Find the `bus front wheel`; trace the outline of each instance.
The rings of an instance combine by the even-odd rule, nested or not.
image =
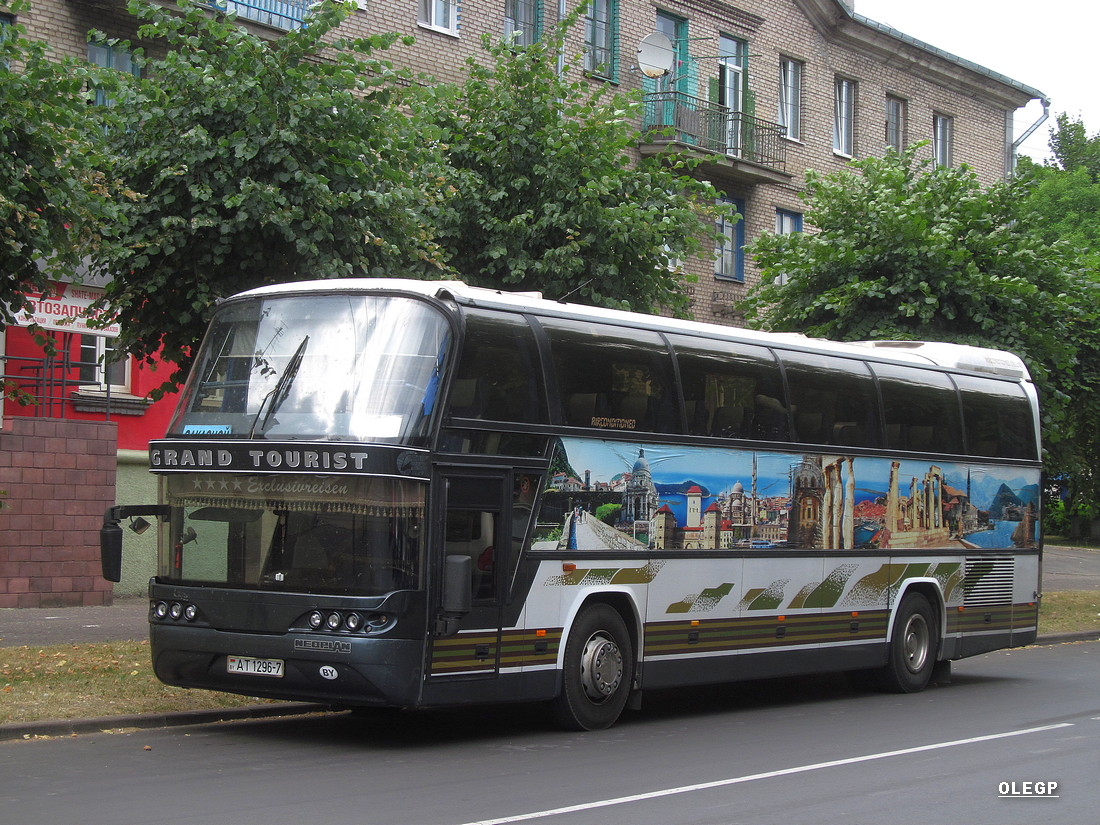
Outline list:
[[[596,604],[581,610],[568,635],[564,653],[564,667],[561,691],[554,703],[555,716],[562,726],[575,730],[596,730],[608,728],[616,721],[625,706],[631,688],[634,661],[629,633],[620,614],[608,605]]]
[[[897,611],[887,664],[879,674],[880,687],[886,691],[896,693],[911,693],[923,690],[929,682],[935,666],[939,636],[936,615],[930,602],[923,594],[912,592],[905,595]]]

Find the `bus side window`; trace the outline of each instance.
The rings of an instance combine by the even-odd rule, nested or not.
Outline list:
[[[561,319],[539,318],[550,342],[552,356],[551,360],[559,395],[558,406],[562,423],[571,426],[644,431],[678,434],[682,431],[671,357],[661,335],[643,330],[623,330],[611,325]]]
[[[959,401],[955,386],[947,375],[937,371],[899,365],[875,363],[871,367],[877,377],[883,404],[887,448],[917,452],[962,453],[962,426],[959,414]]]
[[[546,423],[546,407],[541,367],[533,334],[525,319],[517,315],[469,308],[465,311],[466,329],[462,352],[448,398],[448,413],[450,417],[529,423]]]
[[[1011,382],[972,376],[955,375],[954,379],[960,390],[968,452],[973,455],[1004,458],[1037,459],[1030,405],[1021,387]]]
[[[695,435],[780,441],[788,438],[788,418],[779,368],[770,350],[752,345],[723,341],[708,341],[670,335],[677,356],[687,415],[688,433]]]
[[[870,371],[863,361],[794,351],[781,353],[790,392],[796,439],[802,442],[851,447],[878,447],[882,441],[878,398]]]

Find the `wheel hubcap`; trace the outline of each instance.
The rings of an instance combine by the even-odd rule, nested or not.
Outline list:
[[[915,674],[920,672],[924,666],[929,655],[930,645],[930,638],[928,625],[923,615],[914,613],[907,622],[904,635],[904,655],[907,668],[910,672]]]
[[[620,649],[613,640],[602,634],[594,634],[587,642],[581,657],[581,682],[587,696],[594,701],[604,701],[616,691],[623,677],[623,661]]]

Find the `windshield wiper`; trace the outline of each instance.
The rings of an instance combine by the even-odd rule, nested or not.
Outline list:
[[[263,399],[250,428],[249,438],[254,438],[258,423],[261,433],[265,431],[271,419],[288,396],[303,359],[305,350],[309,341],[307,334],[302,340],[289,360],[283,372],[278,379],[274,387]]]

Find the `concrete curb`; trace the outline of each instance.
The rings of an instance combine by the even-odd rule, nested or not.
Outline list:
[[[208,709],[162,713],[135,714],[82,719],[50,720],[0,725],[0,741],[35,738],[41,736],[53,737],[128,729],[146,729],[281,717],[333,711],[331,706],[320,704],[287,702],[234,708]]]
[[[0,724],[0,741],[35,738],[41,736],[65,736],[125,729],[147,729],[271,718],[329,712],[339,709],[323,704],[287,702],[234,708],[186,711],[167,713],[140,714],[69,720],[50,720],[33,722]],[[1033,645],[1046,645],[1082,641],[1100,641],[1100,631],[1080,631],[1069,633],[1039,636]]]

